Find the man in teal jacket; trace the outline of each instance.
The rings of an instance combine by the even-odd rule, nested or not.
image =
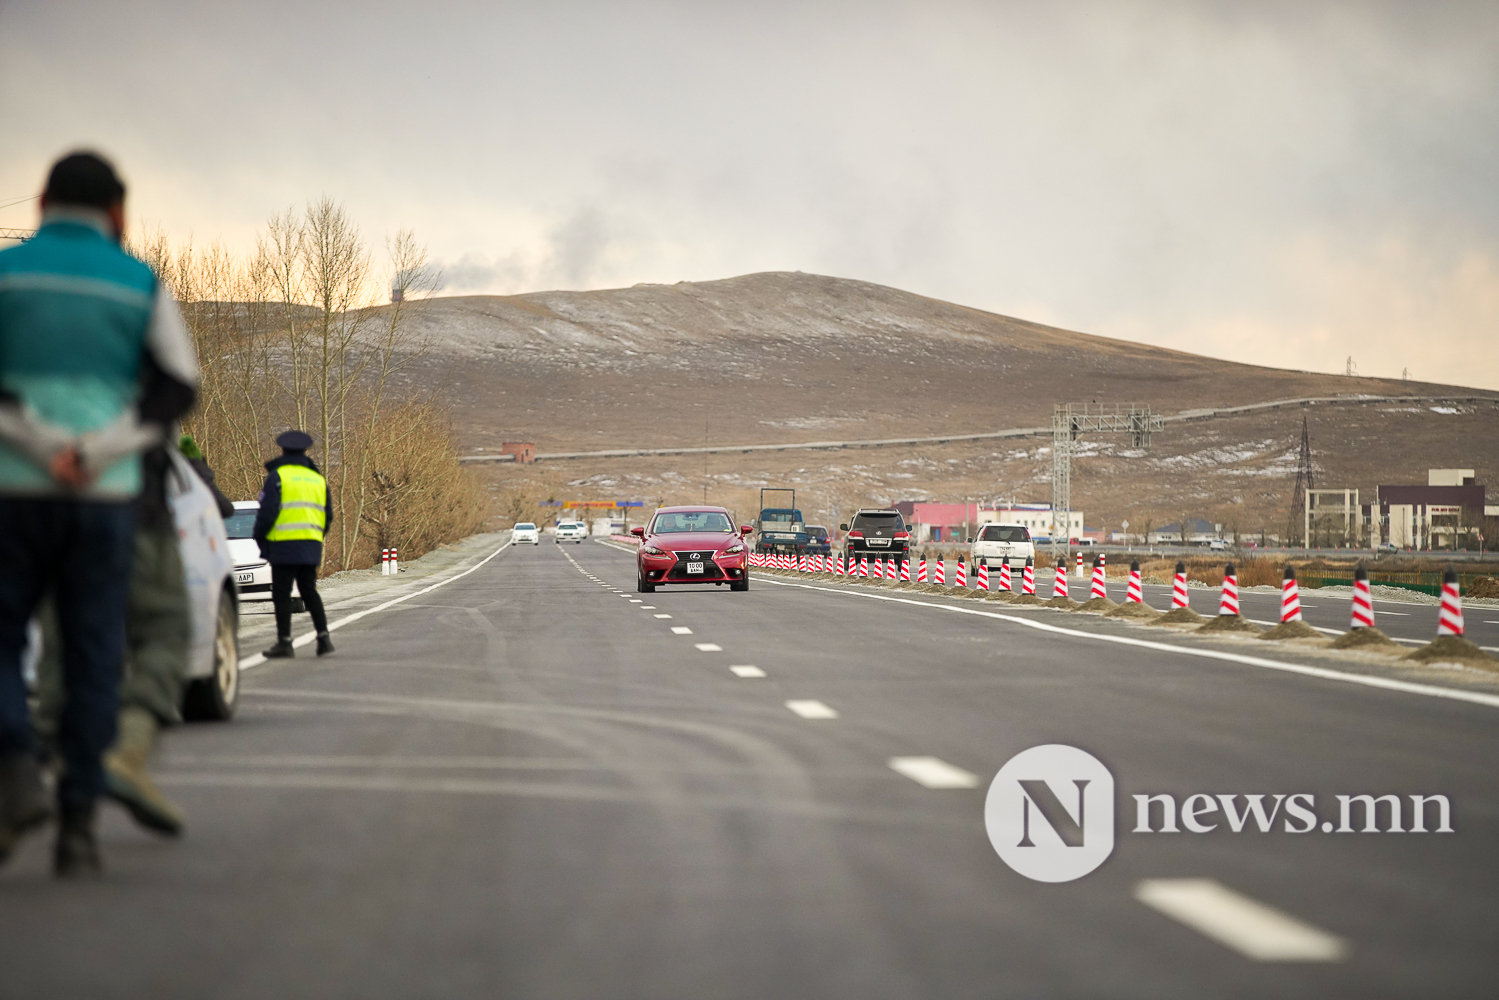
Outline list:
[[[161,442],[166,431],[195,401],[197,374],[191,343],[171,296],[146,266],[122,251],[124,187],[106,160],[80,152],[55,163],[42,196],[43,224],[31,241],[0,253],[0,565],[0,791],[0,862],[24,831],[49,819],[21,669],[27,626],[44,591],[54,592],[63,641],[63,669],[66,697],[57,732],[63,771],[56,794],[60,820],[53,867],[62,878],[92,875],[101,871],[93,831],[96,802],[105,788],[101,757],[115,740],[134,526],[133,502],[142,487],[141,451]]]

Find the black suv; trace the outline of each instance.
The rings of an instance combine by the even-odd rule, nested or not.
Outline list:
[[[904,561],[908,555],[909,534],[899,511],[892,509],[862,509],[857,511],[850,523],[840,525],[840,530],[847,532],[844,548],[845,554],[856,559],[862,556],[877,557],[893,557],[899,561]]]

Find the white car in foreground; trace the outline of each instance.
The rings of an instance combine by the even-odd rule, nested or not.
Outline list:
[[[536,524],[529,522],[519,522],[514,525],[512,531],[512,543],[517,544],[529,543],[535,545],[539,545],[541,532]]]
[[[994,567],[1007,564],[1013,568],[1024,566],[1027,559],[1034,559],[1035,549],[1027,528],[1017,525],[989,524],[984,526],[971,544],[970,564]]]
[[[214,494],[175,448],[167,450],[173,465],[167,480],[167,492],[177,531],[191,610],[192,635],[183,708],[185,718],[226,720],[232,717],[237,703],[239,676],[238,626],[239,610],[234,559]]]
[[[186,719],[228,720],[233,715],[237,703],[240,660],[238,646],[239,600],[236,590],[235,559],[213,493],[176,449],[168,450],[172,466],[166,478],[167,497],[177,531],[190,609],[191,636],[182,711]],[[23,658],[23,672],[29,684],[35,682],[42,630],[34,620],[28,634],[28,648]]]
[[[555,537],[556,544],[560,544],[564,541],[570,541],[580,545],[588,535],[588,528],[583,522],[575,521],[561,521],[556,524]]]

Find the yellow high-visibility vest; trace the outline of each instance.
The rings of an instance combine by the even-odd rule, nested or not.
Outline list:
[[[326,526],[327,482],[320,473],[301,465],[288,464],[277,467],[281,499],[277,519],[266,537],[268,541],[308,540],[322,542]]]

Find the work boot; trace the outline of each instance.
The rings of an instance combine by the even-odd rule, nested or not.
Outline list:
[[[65,807],[62,812],[57,838],[54,849],[54,874],[60,879],[84,879],[101,877],[103,871],[94,831],[95,803],[82,807]]]
[[[335,650],[328,632],[322,632],[317,634],[316,655],[320,657],[333,653]]]
[[[147,761],[156,741],[159,725],[156,717],[142,707],[130,706],[120,712],[118,740],[104,760],[107,794],[125,807],[138,824],[154,832],[168,836],[179,836],[184,829],[185,818],[181,810],[167,799],[153,783],[147,771]]]
[[[52,817],[52,805],[42,778],[41,766],[34,756],[24,753],[0,754],[0,864],[4,863],[22,836],[28,831],[47,822]]]
[[[276,644],[270,648],[263,651],[263,655],[268,659],[277,658],[292,658],[296,655],[290,638],[282,637],[277,640]]]

